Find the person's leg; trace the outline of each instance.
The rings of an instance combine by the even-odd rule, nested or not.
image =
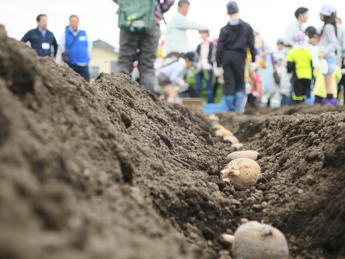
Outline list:
[[[211,102],[215,102],[215,100],[217,92],[219,85],[220,85],[218,81],[218,77],[215,77],[215,80],[213,86],[213,101]]]
[[[325,82],[327,95],[325,99],[323,99],[323,105],[337,106],[335,105],[337,105],[337,101],[338,100],[334,99],[333,92],[333,84],[332,86],[333,73],[335,69],[336,63],[336,57],[326,57],[327,62],[328,66],[328,72],[325,74],[324,75]]]
[[[214,99],[212,83],[213,79],[213,72],[214,71],[210,70],[206,72],[210,74],[209,75],[207,79],[205,80],[206,82],[207,98],[207,102],[209,103],[213,103],[213,99]]]
[[[178,94],[174,87],[172,85],[168,85],[164,87],[164,89],[167,95],[168,95],[167,100],[169,102],[173,103],[175,102],[177,97],[178,97]]]
[[[323,98],[319,96],[315,95],[314,105],[318,104],[322,105],[323,101]]]
[[[235,82],[234,69],[232,65],[228,59],[222,61],[224,62],[222,63],[224,72],[224,78],[223,93],[225,97],[226,103],[228,107],[229,111],[235,111]]]
[[[139,43],[139,47],[140,51],[138,61],[138,67],[140,75],[139,83],[146,87],[147,90],[153,91],[155,74],[154,63],[156,59],[156,55],[160,36],[160,29],[158,23],[154,22],[151,31],[148,33],[143,35]]]
[[[201,70],[200,72],[195,75],[196,83],[196,91],[198,95],[198,97],[201,97],[202,87],[203,71]]]
[[[130,76],[133,70],[133,64],[136,59],[137,55],[138,43],[139,39],[140,39],[138,34],[132,33],[122,30],[120,30],[120,44],[118,60],[116,70],[116,74],[120,73],[124,73]]]
[[[88,66],[78,66],[78,71],[79,71],[78,73],[84,78],[86,82],[90,83],[90,79],[89,68]]]
[[[294,87],[292,96],[295,104],[301,104],[305,98],[305,91],[303,81],[303,79],[295,79],[294,82]]]
[[[235,105],[235,109],[236,113],[241,114],[245,113],[244,112],[245,96],[245,90],[244,71],[245,61],[234,60],[232,62],[235,72],[234,74],[235,78],[235,98],[236,100]]]

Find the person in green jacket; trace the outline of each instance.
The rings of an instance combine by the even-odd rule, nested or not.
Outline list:
[[[294,34],[293,44],[293,48],[288,52],[287,59],[288,62],[287,67],[289,73],[293,72],[293,78],[294,82],[293,91],[292,97],[296,104],[302,104],[306,98],[306,90],[310,87],[312,76],[312,60],[313,58],[311,52],[307,48],[307,36],[301,31]]]

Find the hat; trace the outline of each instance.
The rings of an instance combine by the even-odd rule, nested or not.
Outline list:
[[[278,39],[277,41],[277,44],[284,44],[284,39],[280,38],[282,39]]]
[[[306,34],[305,36],[304,32],[300,31],[296,33],[293,37],[292,45],[294,46],[303,45],[305,44],[306,40]]]
[[[239,10],[237,3],[234,1],[230,1],[227,5],[227,10],[229,14],[234,14],[238,12]]]
[[[181,56],[184,58],[186,58],[191,61],[194,61],[195,56],[194,52],[187,52],[189,53],[185,53],[185,54]]]
[[[318,34],[318,32],[316,28],[312,26],[308,26],[305,30],[305,34],[306,32],[309,37],[310,38],[311,38]]]
[[[331,14],[336,12],[336,10],[333,6],[329,5],[326,5],[322,6],[322,7],[320,11],[320,14],[322,14],[326,16],[331,16]]]

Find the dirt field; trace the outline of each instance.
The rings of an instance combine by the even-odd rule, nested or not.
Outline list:
[[[163,102],[127,77],[102,74],[90,86],[66,66],[58,66],[49,58],[39,58],[21,43],[7,37],[4,29],[0,26],[0,258],[12,259],[51,258],[139,259],[166,258],[231,259],[230,247],[219,240],[221,233],[234,233],[243,218],[269,223],[281,230],[287,237],[292,258],[342,258],[345,254],[345,114],[343,108],[309,107],[263,109],[254,114],[239,116],[219,114],[221,124],[233,131],[247,149],[259,151],[263,157],[259,161],[264,176],[255,187],[249,189],[220,181],[218,177],[219,167],[227,165],[226,155],[235,150],[229,143],[214,135],[210,121],[202,112]]]

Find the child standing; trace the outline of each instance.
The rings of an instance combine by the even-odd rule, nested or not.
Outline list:
[[[319,45],[320,49],[319,58],[327,60],[328,67],[328,71],[324,75],[326,91],[327,95],[325,99],[323,99],[323,105],[327,105],[336,106],[338,101],[333,97],[332,76],[333,72],[334,72],[337,61],[336,53],[338,48],[337,32],[336,21],[336,11],[334,7],[330,5],[324,5],[320,11],[320,20],[324,22],[324,25],[320,35],[320,41]]]
[[[289,73],[293,73],[294,84],[292,97],[296,104],[302,104],[306,98],[306,92],[308,88],[310,88],[311,81],[312,75],[312,56],[311,52],[307,49],[306,42],[306,35],[301,31],[300,31],[294,35],[293,42],[293,48],[288,52],[287,61],[288,61],[287,68]]]
[[[327,97],[327,94],[325,84],[325,80],[320,68],[318,67],[316,68],[315,68],[313,73],[315,78],[315,82],[313,92],[314,96],[315,94],[315,99],[314,104],[318,104],[322,105],[323,103],[323,99]],[[337,83],[341,78],[342,76],[341,71],[339,66],[336,66],[332,76],[332,82],[333,98],[336,99],[337,97]]]
[[[284,62],[286,58],[286,54],[285,50],[284,41],[283,39],[278,39],[277,42],[277,50],[271,53],[271,58],[273,66],[273,72],[271,82],[271,88],[269,94],[267,103],[267,107],[270,107],[270,103],[271,99],[274,95],[279,95],[280,93],[280,85],[282,70],[284,66]]]

